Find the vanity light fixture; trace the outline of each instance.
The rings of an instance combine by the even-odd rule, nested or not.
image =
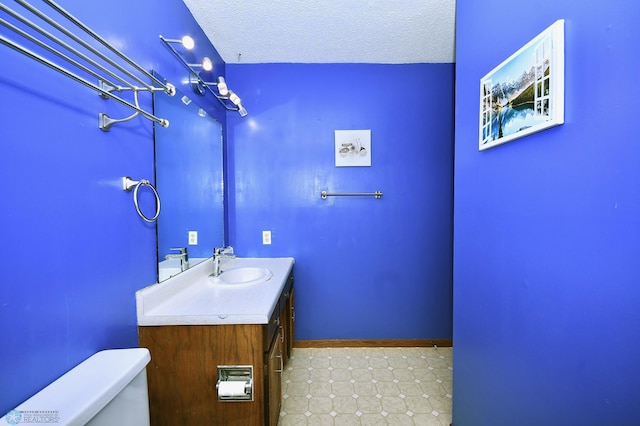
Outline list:
[[[184,48],[188,50],[192,50],[195,46],[195,42],[193,38],[187,35],[183,37],[180,39],[167,39],[160,35],[160,38],[166,43],[175,43],[182,44]]]
[[[220,76],[217,80],[217,87],[220,94],[220,95],[225,96],[229,94],[229,92],[228,87],[224,78],[225,77]]]
[[[241,117],[243,117],[247,115],[247,111],[246,110],[242,105],[242,103],[240,97],[232,91],[230,89],[228,92],[228,96],[229,100],[239,109],[237,109]]]
[[[202,63],[196,64],[188,64],[189,67],[194,68],[201,68],[205,71],[209,71],[213,70],[213,63],[210,58],[206,57],[204,57],[201,62]]]
[[[189,36],[185,36],[180,39],[167,39],[160,35],[161,40],[167,44],[175,54],[179,56],[178,52],[171,46],[168,45],[173,44],[180,44],[187,50],[192,50],[195,46],[195,42],[193,38]],[[211,71],[213,68],[213,63],[210,58],[204,57],[200,63],[196,64],[185,64],[191,68],[201,68],[206,71]]]
[[[241,104],[241,100],[238,95],[236,95],[233,91],[229,91],[228,95],[229,99],[233,104],[237,106]]]
[[[229,89],[223,76],[218,76],[215,82],[206,82],[196,69],[200,68],[205,71],[211,71],[213,68],[213,62],[206,56],[200,64],[193,64],[188,62],[171,44],[181,44],[187,49],[193,48],[195,43],[191,37],[186,36],[179,40],[175,39],[168,39],[160,35],[160,38],[176,57],[187,69],[189,73],[189,80],[195,93],[204,96],[207,90],[223,105],[226,110],[237,111],[241,117],[245,117],[248,113],[242,104],[240,98]],[[211,86],[216,86],[218,94],[213,90]]]
[[[241,117],[245,117],[248,113],[241,103],[241,99],[233,91],[229,90],[224,77],[218,76],[215,82],[202,82],[218,99],[222,101],[223,99],[228,100],[235,106],[235,108],[231,108],[224,106],[228,109],[237,110]],[[218,92],[217,96],[208,86],[216,86]]]
[[[205,71],[211,71],[213,68],[213,63],[210,58],[204,57],[200,64],[187,64],[190,70],[190,81],[192,85],[194,92],[200,95],[204,95],[206,90],[205,84],[200,77],[201,76],[192,69],[195,68],[201,68]]]
[[[217,86],[218,91],[221,96],[227,96],[229,93],[228,87],[226,83],[225,78],[221,76],[219,76],[214,84]]]
[[[218,95],[221,97],[225,98],[225,99],[229,97],[229,90],[224,77],[220,76],[218,76],[215,82],[203,82],[204,85],[209,86],[216,86],[218,91]]]

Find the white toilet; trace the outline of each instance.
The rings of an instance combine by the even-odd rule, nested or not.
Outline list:
[[[88,425],[95,426],[150,426],[146,366],[150,360],[149,350],[145,348],[103,350],[90,357],[1,418],[0,423],[12,425],[31,422],[76,426]]]

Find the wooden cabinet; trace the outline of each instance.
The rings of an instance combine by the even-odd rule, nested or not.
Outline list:
[[[294,326],[293,277],[291,273],[286,283],[268,324],[139,326],[139,345],[150,350],[151,360],[147,368],[151,425],[180,425],[277,426],[281,404],[281,372],[291,352]],[[217,368],[221,365],[252,365],[254,373],[254,401],[218,401],[216,386],[217,380]]]

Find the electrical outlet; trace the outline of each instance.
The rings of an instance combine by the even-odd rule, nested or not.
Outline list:
[[[197,231],[189,231],[188,234],[188,244],[191,245],[197,245],[198,243],[198,235]]]
[[[263,245],[270,245],[271,243],[271,231],[269,230],[264,230],[266,231],[262,231],[262,237]]]

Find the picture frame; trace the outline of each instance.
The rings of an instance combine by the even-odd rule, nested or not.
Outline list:
[[[564,20],[558,20],[480,79],[480,97],[479,150],[484,150],[564,123]]]
[[[334,145],[335,167],[371,167],[371,129],[364,130],[334,130]]]

